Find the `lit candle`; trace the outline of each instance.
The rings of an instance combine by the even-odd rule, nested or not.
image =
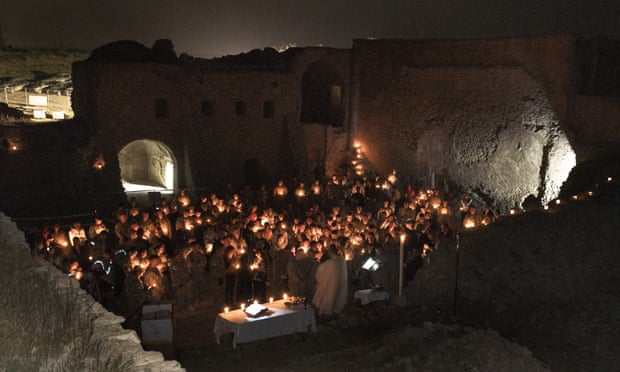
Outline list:
[[[285,292],[283,295],[283,299],[286,300],[288,299],[288,296]]]
[[[269,303],[273,303],[274,299],[273,297],[269,297]]]
[[[253,303],[254,304],[258,304],[258,300],[254,300]]]
[[[229,313],[229,307],[224,307],[224,311],[226,314]]]
[[[396,183],[397,179],[396,170],[393,170],[391,174],[387,178],[389,182],[393,184]]]
[[[243,303],[241,303],[240,306],[241,311],[244,311],[245,309],[245,304]]]
[[[465,228],[468,229],[473,229],[475,226],[475,222],[471,221],[466,221],[464,225]]]

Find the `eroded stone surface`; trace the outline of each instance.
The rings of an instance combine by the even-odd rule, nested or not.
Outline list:
[[[81,309],[80,313],[94,316],[93,322],[96,332],[89,342],[102,342],[101,347],[110,355],[122,355],[124,360],[131,360],[134,365],[131,371],[165,371],[169,372],[184,371],[179,362],[175,361],[164,361],[162,353],[151,351],[144,351],[137,334],[133,331],[123,329],[120,324],[124,321],[124,318],[113,314],[105,310],[100,304],[96,302],[84,291],[80,289],[75,280],[71,279],[53,267],[46,261],[32,268],[33,274],[46,277],[55,282],[55,289],[61,292],[69,292],[75,296],[77,304]],[[28,253],[29,249],[23,234],[9,218],[0,212],[0,249],[9,249]],[[73,352],[68,348],[63,355]],[[63,358],[62,354],[59,359]]]

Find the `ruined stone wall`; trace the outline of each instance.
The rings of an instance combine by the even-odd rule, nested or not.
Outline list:
[[[122,360],[131,362],[131,371],[185,371],[177,361],[165,361],[161,353],[152,351],[146,351],[142,348],[140,339],[135,331],[123,329],[121,324],[125,319],[107,311],[89,295],[85,291],[80,289],[78,282],[64,274],[47,262],[43,262],[31,268],[32,275],[39,275],[54,283],[59,296],[67,296],[67,292],[75,293],[76,297],[75,306],[79,307],[79,313],[86,317],[90,316],[93,323],[93,336],[87,341],[96,344],[101,351],[101,355],[112,356],[116,355]],[[24,235],[10,219],[0,212],[0,249],[7,253],[14,249],[29,250]],[[76,344],[71,345],[58,345],[59,351],[58,361],[65,358],[64,354],[75,352]],[[32,312],[32,316],[39,316],[36,312]],[[79,319],[75,319],[76,324],[81,321]],[[51,302],[48,306],[55,306]],[[55,326],[51,322],[50,327]],[[31,352],[36,353],[37,349]]]
[[[573,98],[570,119],[574,122],[575,136],[579,142],[584,154],[583,158],[591,158],[599,155],[603,155],[611,149],[617,149],[620,142],[620,98],[614,97],[607,97],[579,95]]]
[[[207,71],[196,75],[176,65],[144,63],[102,63],[84,62],[74,65],[76,80],[75,93],[76,97],[91,96],[95,98],[80,98],[76,110],[78,117],[97,126],[100,141],[108,144],[106,158],[113,162],[123,146],[136,139],[150,139],[162,142],[171,149],[177,161],[180,187],[221,187],[221,182],[239,184],[243,182],[243,167],[246,160],[257,159],[262,177],[267,178],[288,170],[290,157],[283,125],[285,116],[296,110],[297,100],[290,92],[297,91],[297,85],[291,75],[277,72]],[[156,117],[156,100],[164,100],[168,109],[166,117]],[[263,118],[264,102],[273,103],[273,117]],[[209,114],[203,111],[203,101],[212,107]]]
[[[441,179],[454,182],[466,190],[475,192],[504,209],[520,205],[530,193],[544,201],[552,199],[575,162],[567,136],[562,132],[560,119],[565,116],[566,94],[572,91],[572,66],[567,62],[550,72],[549,61],[538,61],[532,56],[537,46],[554,62],[570,57],[569,38],[556,39],[562,47],[550,48],[548,39],[507,39],[509,40],[441,42],[356,41],[355,57],[359,64],[359,81],[358,118],[352,126],[353,138],[361,143],[371,163],[380,173],[385,174],[393,168],[399,170],[406,180],[429,187],[432,173],[442,175]]]
[[[515,67],[473,68],[443,67],[415,68],[401,67],[391,79],[382,80],[379,88],[370,96],[362,89],[360,96],[360,122],[357,139],[362,144],[371,163],[380,173],[385,174],[393,168],[398,169],[406,179],[428,184],[431,172],[495,201],[497,205],[507,208],[520,205],[524,198],[530,194],[538,196],[544,174],[541,170],[546,152],[557,143],[553,137],[557,131],[557,122],[550,104],[537,83],[522,69]]]
[[[359,55],[361,66],[360,75],[368,82],[372,79],[369,75],[383,75],[387,78],[394,75],[388,73],[401,66],[419,67],[438,66],[471,66],[480,67],[503,66],[520,66],[540,84],[543,91],[549,98],[552,108],[561,122],[565,119],[567,107],[566,96],[574,94],[577,90],[580,82],[578,69],[579,57],[577,47],[578,35],[559,35],[537,36],[493,39],[455,40],[354,40],[353,53]],[[362,92],[370,88],[367,84],[363,84]],[[381,84],[378,80],[375,84]]]
[[[342,125],[346,129],[349,123],[351,114],[350,109],[351,89],[350,85],[351,67],[351,49],[341,49],[318,47],[304,48],[302,52],[291,61],[290,66],[291,71],[301,86],[304,74],[313,63],[320,62],[324,62],[327,66],[335,71],[342,79],[342,108],[343,112]],[[301,91],[298,91],[299,99],[298,105],[303,105],[303,96]]]
[[[324,166],[323,170],[327,176],[337,173],[339,167],[346,159],[346,153],[348,137],[348,133],[328,125],[314,124],[303,124],[302,126],[308,154],[309,164],[309,168],[312,172],[316,167]]]

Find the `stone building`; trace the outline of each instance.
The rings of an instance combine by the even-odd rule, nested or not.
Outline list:
[[[473,40],[355,40],[351,49],[295,48],[279,53],[271,48],[210,60],[175,55],[170,42],[158,41],[151,49],[134,42],[115,42],[95,50],[88,60],[73,65],[73,107],[79,121],[94,128],[106,164],[119,173],[127,189],[133,185],[157,186],[163,190],[216,188],[221,186],[266,183],[280,177],[312,179],[316,170],[330,174],[338,171],[354,141],[362,145],[373,170],[383,175],[397,168],[402,179],[425,186],[461,188],[505,208],[520,205],[530,194],[545,203],[557,195],[561,185],[576,162],[617,147],[619,142],[620,44],[606,39],[586,39],[569,34],[559,35]]]

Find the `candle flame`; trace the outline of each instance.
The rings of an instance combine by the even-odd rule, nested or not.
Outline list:
[[[464,223],[464,227],[467,229],[472,229],[476,227],[476,224],[474,220],[472,219],[466,219]]]

